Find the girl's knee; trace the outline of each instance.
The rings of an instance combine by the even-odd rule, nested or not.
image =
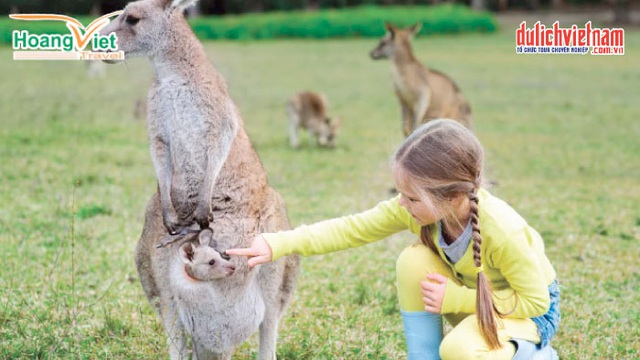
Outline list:
[[[467,360],[476,359],[475,352],[471,349],[465,344],[461,344],[450,340],[447,335],[442,342],[440,346],[440,350],[439,354],[441,360]]]
[[[508,360],[512,359],[515,352],[515,346],[508,341],[501,341],[502,347],[498,349],[490,349],[483,337],[477,325],[477,317],[474,315],[470,315],[463,320],[445,336],[440,346],[440,355],[443,360],[488,359],[499,360],[503,359]]]

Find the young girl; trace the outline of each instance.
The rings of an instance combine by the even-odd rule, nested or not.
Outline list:
[[[393,173],[398,196],[361,213],[321,222],[289,231],[258,235],[248,249],[229,249],[228,254],[249,257],[249,266],[263,264],[293,253],[304,255],[322,254],[367,244],[407,229],[419,236],[420,241],[403,250],[396,261],[397,288],[407,345],[409,360],[436,359],[557,359],[557,354],[549,344],[559,325],[559,293],[554,269],[545,254],[543,240],[511,207],[482,188],[483,149],[476,137],[459,123],[449,120],[434,120],[423,125],[407,138],[396,152]],[[443,338],[442,316],[452,325],[453,329]]]

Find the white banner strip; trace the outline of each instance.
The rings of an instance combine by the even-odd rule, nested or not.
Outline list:
[[[13,60],[80,60],[80,55],[76,52],[49,51],[14,51],[13,56]]]

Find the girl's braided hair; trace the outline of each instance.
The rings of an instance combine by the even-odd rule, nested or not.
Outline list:
[[[449,200],[461,194],[466,194],[469,200],[470,212],[469,216],[472,229],[474,261],[477,273],[477,288],[476,311],[479,326],[486,341],[490,348],[495,349],[501,347],[497,335],[496,317],[498,313],[493,304],[489,282],[484,273],[481,260],[482,252],[482,238],[480,229],[477,191],[482,181],[484,152],[481,144],[471,131],[453,120],[442,119],[430,121],[416,129],[404,142],[395,154],[395,165],[402,167],[402,172],[415,191],[426,204],[432,204],[433,210],[454,212]],[[433,239],[427,225],[421,228],[421,241],[432,250],[438,253]],[[448,227],[455,226],[463,227],[467,224],[443,224]]]

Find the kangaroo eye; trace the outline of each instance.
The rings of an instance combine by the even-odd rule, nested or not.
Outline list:
[[[125,19],[125,21],[127,24],[132,26],[137,24],[140,20],[141,19],[131,15],[127,15]]]
[[[215,260],[211,260],[209,263],[210,266],[214,266],[215,264]]]

